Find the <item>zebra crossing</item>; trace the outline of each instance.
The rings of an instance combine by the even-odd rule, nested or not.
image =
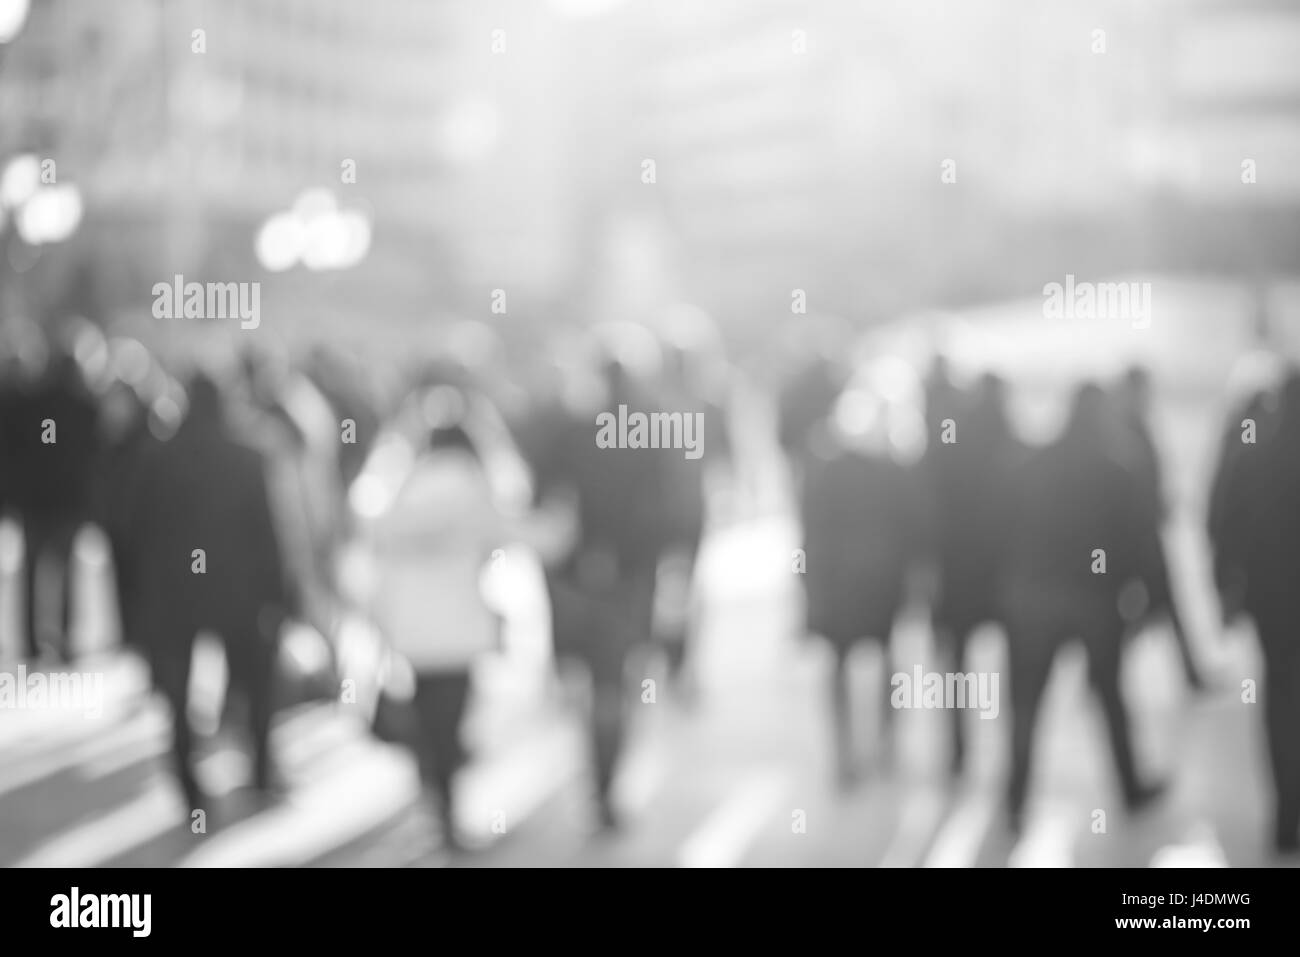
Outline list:
[[[1166,802],[1133,820],[1118,808],[1097,717],[1069,687],[1059,687],[1044,729],[1042,769],[1019,841],[1003,831],[999,809],[1001,756],[994,741],[975,742],[969,777],[953,785],[940,772],[947,728],[943,721],[920,720],[898,730],[906,757],[872,768],[857,789],[843,794],[834,787],[820,743],[815,659],[779,691],[801,697],[775,721],[756,721],[749,689],[724,690],[695,714],[663,707],[643,719],[620,779],[619,802],[630,811],[626,830],[595,839],[585,821],[584,749],[576,724],[558,713],[530,736],[468,767],[460,783],[465,829],[485,847],[463,861],[440,855],[408,755],[372,739],[355,718],[333,703],[308,706],[282,717],[273,734],[288,786],[282,800],[262,805],[245,789],[247,758],[235,743],[218,738],[199,763],[199,773],[216,800],[206,827],[197,834],[166,767],[168,725],[159,702],[114,705],[111,719],[75,728],[55,723],[49,737],[8,743],[1,775],[0,856],[8,866],[180,865],[185,866],[510,865],[654,864],[665,866],[1180,866],[1251,865],[1268,858],[1242,817],[1253,818],[1263,833],[1263,767],[1247,743],[1255,739],[1250,715],[1229,694],[1191,705],[1182,716],[1181,767]],[[1238,785],[1226,793],[1205,786],[1227,775]],[[1247,784],[1255,807],[1240,797]]]
[[[215,806],[203,810],[182,807],[168,769],[169,720],[139,661],[126,654],[100,651],[77,665],[104,674],[105,701],[95,720],[54,710],[5,714],[0,731],[0,865],[326,866],[409,865],[899,866],[903,867],[1252,865],[1266,863],[1267,773],[1258,713],[1236,693],[1242,680],[1259,676],[1259,663],[1248,635],[1229,636],[1215,663],[1221,690],[1204,699],[1186,697],[1167,635],[1147,635],[1128,648],[1124,680],[1140,763],[1172,778],[1169,797],[1137,819],[1120,808],[1099,714],[1087,690],[1081,657],[1067,654],[1059,665],[1043,712],[1026,826],[1018,840],[1005,831],[1000,801],[1005,767],[1005,721],[969,721],[969,771],[956,783],[946,775],[951,713],[920,710],[894,714],[892,745],[884,744],[879,702],[883,668],[935,661],[921,622],[903,623],[888,664],[869,649],[851,664],[866,777],[850,792],[833,783],[824,691],[825,648],[790,636],[796,607],[787,570],[756,557],[779,552],[790,531],[776,523],[714,545],[702,573],[710,595],[697,662],[701,698],[690,708],[665,690],[651,702],[632,694],[632,734],[615,791],[628,825],[616,833],[593,835],[584,740],[575,716],[522,672],[489,664],[478,677],[481,702],[467,722],[477,757],[459,778],[460,826],[480,851],[462,858],[441,854],[409,755],[372,739],[359,715],[334,702],[301,707],[279,716],[272,741],[288,787],[279,801],[260,801],[250,790],[242,740],[219,733],[209,743],[198,770]],[[1000,638],[977,634],[966,668],[993,673],[1003,669]],[[221,692],[194,695],[212,711],[202,723],[216,728]]]

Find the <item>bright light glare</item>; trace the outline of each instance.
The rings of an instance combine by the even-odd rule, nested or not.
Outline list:
[[[369,252],[371,241],[371,226],[367,217],[360,212],[349,210],[340,214],[339,218],[342,224],[345,240],[340,259],[336,268],[348,268],[361,262]]]
[[[305,223],[306,243],[302,256],[304,265],[311,270],[321,270],[337,268],[346,250],[347,239],[346,228],[337,212],[330,211],[313,217]]]
[[[893,402],[903,401],[913,396],[916,388],[915,374],[912,366],[900,357],[891,355],[878,358],[871,364],[870,377],[875,388],[886,401]]]
[[[33,154],[21,154],[11,159],[0,176],[0,204],[9,209],[16,209],[22,205],[40,189],[40,160]]]
[[[5,43],[13,39],[22,28],[27,16],[30,4],[29,0],[0,0],[0,43]]]
[[[335,197],[327,188],[314,187],[303,191],[295,201],[292,211],[303,225],[320,216],[331,214],[337,211],[338,207]]]
[[[371,227],[368,217],[356,210],[340,210],[335,196],[327,189],[317,187],[303,191],[295,201],[291,211],[278,213],[268,218],[261,228],[255,241],[257,258],[264,268],[274,272],[287,270],[299,262],[312,271],[345,269],[357,265],[368,253],[371,240]]]
[[[864,438],[872,435],[878,426],[882,412],[880,400],[865,389],[850,389],[842,394],[836,403],[833,414],[835,424],[842,435],[856,439]]]
[[[260,229],[255,241],[255,250],[258,261],[267,271],[278,272],[291,268],[303,254],[306,243],[306,235],[301,223],[293,214],[280,213],[270,217]]]
[[[63,184],[40,189],[26,201],[18,211],[15,218],[18,232],[23,240],[33,245],[61,242],[70,237],[80,224],[83,208],[79,190],[71,184]]]
[[[303,263],[311,270],[344,269],[358,264],[367,254],[370,244],[370,223],[360,212],[350,211],[317,216],[307,223],[305,229],[307,240],[303,255]]]

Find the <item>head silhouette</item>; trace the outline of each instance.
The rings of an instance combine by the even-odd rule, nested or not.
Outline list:
[[[1065,436],[1070,440],[1088,442],[1101,440],[1106,433],[1109,423],[1111,411],[1106,395],[1100,386],[1092,382],[1087,382],[1079,387],[1074,396]]]
[[[187,383],[186,392],[188,403],[188,419],[206,422],[218,421],[222,416],[222,398],[220,389],[216,381],[205,372],[197,372],[191,376]]]

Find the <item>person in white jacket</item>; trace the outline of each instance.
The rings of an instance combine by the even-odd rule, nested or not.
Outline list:
[[[500,618],[484,599],[479,582],[494,549],[526,537],[522,521],[508,519],[499,507],[489,466],[503,454],[480,399],[448,386],[437,386],[417,398],[416,426],[398,430],[414,437],[389,436],[388,441],[405,442],[404,462],[387,505],[366,523],[374,571],[370,600],[371,616],[385,636],[390,650],[408,661],[415,676],[414,708],[418,726],[416,748],[422,779],[431,791],[448,846],[457,846],[452,786],[455,773],[467,758],[460,741],[460,727],[470,693],[472,664],[482,655],[499,647]]]

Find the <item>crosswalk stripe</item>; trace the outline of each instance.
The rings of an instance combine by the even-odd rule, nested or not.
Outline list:
[[[147,732],[130,741],[120,742],[118,746],[93,756],[79,755],[75,761],[77,777],[86,782],[94,782],[118,773],[136,764],[165,752],[168,747],[167,734],[164,720],[148,723]]]
[[[338,745],[346,738],[348,730],[342,721],[332,720],[333,714],[321,709],[310,709],[292,715],[276,725],[272,732],[272,745],[278,758],[287,769],[309,764],[320,755]],[[170,724],[163,709],[151,712],[147,725],[147,732],[98,753],[81,750],[65,756],[67,760],[61,764],[78,766],[78,774],[83,780],[92,781],[107,777],[151,756],[164,754],[170,748],[169,733]]]
[[[12,792],[82,763],[113,754],[120,750],[142,747],[141,742],[157,740],[165,733],[166,720],[157,712],[143,710],[122,723],[104,725],[95,736],[61,744],[51,744],[41,750],[18,755],[7,755],[5,763],[0,769],[0,795]]]
[[[920,862],[944,811],[945,801],[942,791],[932,786],[924,786],[905,796],[902,806],[902,815],[893,838],[877,866],[884,868],[913,867]]]
[[[19,758],[54,748],[65,747],[100,733],[133,712],[148,687],[148,672],[140,661],[126,656],[118,656],[107,659],[87,660],[68,670],[83,674],[102,674],[102,695],[97,714],[90,716],[84,709],[56,708],[17,710],[4,710],[5,720],[0,723],[0,747]],[[2,668],[15,682],[20,673],[13,665]]]
[[[1077,808],[1069,802],[1061,799],[1048,799],[1030,807],[1023,836],[1011,851],[1007,863],[1008,867],[1071,867],[1074,861],[1074,842],[1078,833],[1080,817]]]
[[[178,826],[185,816],[183,802],[174,789],[158,781],[128,801],[64,831],[22,858],[14,865],[21,867],[92,867],[151,839],[171,828]]]
[[[629,756],[614,785],[614,796],[616,804],[623,813],[634,816],[648,806],[666,782],[670,761],[665,751],[665,742],[657,741],[641,748]]]
[[[189,813],[170,777],[156,773],[145,780],[143,790],[124,803],[99,813],[63,831],[22,858],[15,866],[50,867],[93,867],[178,827],[186,820]],[[197,773],[214,798],[227,795],[236,782],[232,775],[220,773],[230,758],[229,752],[218,752],[197,762]]]
[[[183,861],[182,866],[274,866],[298,864],[324,856],[394,817],[419,797],[420,787],[414,762],[407,752],[360,737],[349,737],[319,753],[309,765],[298,768],[294,788],[284,805],[238,823],[217,834]],[[468,836],[479,838],[490,836],[495,813],[500,811],[510,827],[525,818],[570,778],[579,766],[581,748],[568,727],[564,727],[531,736],[526,747],[520,746],[490,762],[468,766],[458,782],[458,796],[464,819],[461,823]],[[348,721],[329,722],[347,731]]]
[[[758,831],[776,812],[792,790],[787,774],[769,769],[752,773],[731,790],[729,794],[679,848],[677,859],[680,866],[696,868],[734,867],[740,863],[747,848]]]
[[[528,817],[583,769],[584,749],[575,728],[566,723],[555,722],[489,760],[467,766],[456,782],[459,816],[457,824],[469,836],[481,840],[499,836],[492,828],[501,815],[507,828],[512,828]]]
[[[361,760],[349,763],[337,773],[291,794],[281,805],[219,831],[179,862],[180,867],[247,867],[292,866],[323,856],[330,850],[362,836],[409,805],[418,792],[418,777],[408,758],[387,750],[369,749]]]
[[[999,802],[996,792],[984,788],[965,793],[958,807],[943,823],[924,862],[926,868],[951,868],[972,867],[976,862],[981,844],[995,815]]]
[[[1198,819],[1191,824],[1184,839],[1180,842],[1163,846],[1156,851],[1150,862],[1150,867],[1228,867],[1229,863],[1212,824],[1205,819]]]

